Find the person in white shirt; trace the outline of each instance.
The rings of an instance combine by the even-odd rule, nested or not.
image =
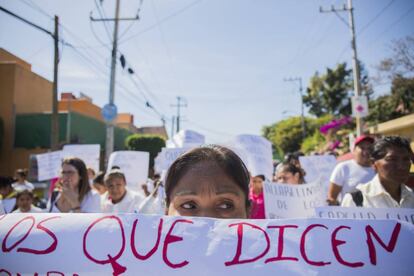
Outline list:
[[[17,169],[15,173],[15,176],[17,181],[12,184],[12,188],[17,192],[19,192],[25,190],[33,191],[34,189],[34,185],[26,180],[28,172],[27,169]]]
[[[86,165],[81,159],[73,157],[65,158],[62,162],[62,167],[61,176],[53,193],[52,194],[47,206],[47,212],[60,212],[65,213],[69,212],[86,213],[97,213],[101,212],[100,205],[100,195],[90,188]]]
[[[352,207],[359,206],[373,208],[414,208],[414,194],[412,190],[404,184],[408,179],[412,162],[414,158],[414,154],[411,148],[408,140],[397,136],[387,136],[375,142],[371,155],[373,161],[373,165],[377,173],[373,180],[365,184],[357,186],[357,192],[350,194],[346,194],[342,203],[342,207]]]
[[[373,137],[363,135],[355,139],[353,154],[354,158],[351,160],[339,163],[332,172],[330,179],[330,184],[328,190],[327,201],[329,205],[339,205],[338,195],[341,195],[341,199],[347,193],[355,191],[356,185],[370,181],[375,176],[375,172],[371,165],[370,155],[370,150],[374,141]]]
[[[120,169],[116,169],[110,171],[105,177],[105,184],[108,191],[102,195],[101,200],[101,206],[102,212],[107,213],[131,213],[138,210],[139,206],[144,200],[143,196],[128,189],[126,185],[126,179],[124,174]]]
[[[33,205],[33,201],[34,197],[32,192],[28,190],[25,190],[18,192],[16,198],[16,210],[13,211],[13,213],[37,213],[44,212],[43,210]]]

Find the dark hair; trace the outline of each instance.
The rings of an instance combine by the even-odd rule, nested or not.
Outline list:
[[[15,180],[11,177],[8,177],[0,176],[0,188],[11,186],[14,181]]]
[[[17,169],[15,173],[21,177],[26,178],[28,174],[28,170],[26,169]]]
[[[104,185],[104,181],[105,173],[102,171],[100,171],[100,173],[99,171],[93,180],[94,185],[95,183],[99,184]]]
[[[297,173],[299,173],[299,182],[301,183],[305,183],[304,177],[306,174],[306,173],[302,168],[295,165],[291,163],[287,162],[283,162],[279,169],[278,168],[278,172],[289,172],[293,174],[294,175]]]
[[[22,195],[26,194],[30,195],[32,198],[33,200],[34,196],[33,192],[32,192],[29,190],[26,189],[18,192],[17,191],[16,198],[16,202]]]
[[[126,184],[126,179],[124,174],[121,170],[117,169],[112,169],[105,175],[104,180],[105,185],[111,178],[121,178]]]
[[[226,147],[215,145],[209,145],[190,150],[177,158],[168,170],[165,182],[166,202],[166,206],[168,207],[170,203],[170,199],[172,191],[176,186],[180,180],[189,170],[193,166],[202,162],[213,162],[219,165],[221,169],[223,169],[226,174],[230,176],[241,189],[245,196],[246,207],[250,205],[248,197],[249,191],[249,184],[250,178],[249,173],[245,165],[238,155]]]
[[[261,174],[259,175],[253,176],[256,177],[261,178],[263,182],[264,180],[265,182],[265,176]]]
[[[410,143],[408,139],[398,136],[386,136],[377,140],[376,140],[372,148],[370,156],[372,160],[372,161],[376,161],[380,159],[384,158],[387,153],[387,150],[393,147],[395,147],[403,149],[410,153],[411,158],[412,162],[414,158],[414,154],[410,146]]]
[[[74,157],[67,157],[69,158],[65,158],[62,162],[62,166],[65,164],[75,167],[79,175],[80,179],[78,185],[79,201],[81,204],[83,200],[86,195],[91,189],[89,183],[86,165],[85,164],[80,158]]]

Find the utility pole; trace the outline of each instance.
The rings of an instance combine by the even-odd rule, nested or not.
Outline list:
[[[138,14],[135,18],[119,18],[120,0],[116,0],[115,18],[106,18],[96,19],[90,16],[91,21],[114,21],[113,41],[113,45],[111,55],[111,68],[110,77],[109,100],[109,104],[104,107],[108,107],[109,110],[107,111],[109,116],[105,119],[106,123],[106,132],[105,155],[105,163],[107,164],[110,155],[114,149],[114,126],[117,113],[117,109],[114,103],[115,89],[116,65],[117,52],[118,34],[118,26],[120,20],[139,20]]]
[[[54,34],[44,28],[39,26],[20,16],[0,6],[0,10],[12,16],[33,27],[51,36],[54,40],[54,75],[52,97],[52,105],[51,128],[51,149],[56,151],[58,144],[58,135],[59,131],[58,114],[57,102],[58,88],[58,75],[59,53],[58,43],[59,41],[58,34],[59,18],[55,15],[55,27]]]
[[[356,40],[355,31],[352,0],[348,0],[348,4],[346,7],[345,3],[342,8],[336,8],[332,5],[330,10],[325,10],[320,6],[320,13],[328,13],[332,12],[336,14],[343,23],[350,29],[351,35],[351,45],[353,52],[353,66],[354,88],[354,96],[361,96],[360,75],[360,71],[357,54]],[[363,127],[363,120],[358,114],[356,117],[356,128],[357,136],[360,136],[363,132],[362,125]],[[348,18],[349,24],[345,19],[340,16],[338,12],[348,12],[349,14]]]
[[[171,124],[171,139],[174,135],[175,125],[175,117],[173,114]]]
[[[52,120],[51,139],[51,146],[52,150],[57,150],[59,142],[59,129],[58,106],[58,75],[59,53],[58,45],[59,41],[59,20],[58,16],[54,16],[55,21],[54,44],[54,69],[53,92],[52,111],[52,115],[51,122]]]
[[[182,101],[186,101],[185,98],[178,96],[177,99],[177,104],[175,105],[170,105],[173,107],[177,107],[176,125],[176,132],[178,133],[180,130],[180,122],[181,118],[180,111],[181,107],[187,107],[187,103],[181,103]]]
[[[304,114],[303,94],[302,79],[301,77],[297,77],[293,78],[289,77],[291,78],[285,78],[284,81],[287,82],[298,82],[299,84],[299,92],[301,100],[301,121],[302,135],[303,141],[306,137],[306,128]]]

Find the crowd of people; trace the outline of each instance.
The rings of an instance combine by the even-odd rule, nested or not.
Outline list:
[[[180,156],[172,163],[163,180],[157,174],[154,179],[142,185],[142,191],[134,191],[128,187],[126,178],[121,168],[114,166],[106,172],[95,172],[86,166],[82,160],[74,157],[63,160],[59,179],[53,185],[46,205],[42,206],[34,193],[34,185],[27,181],[27,171],[20,169],[16,171],[15,178],[0,177],[0,213],[54,212],[69,213],[136,213],[178,216],[192,216],[222,218],[241,218],[264,219],[265,215],[263,190],[264,182],[269,181],[293,185],[306,185],[305,178],[306,173],[299,163],[300,154],[288,155],[283,162],[276,166],[273,179],[266,179],[264,175],[252,175],[238,155],[226,147],[215,145],[196,147]],[[331,175],[327,197],[327,204],[348,207],[391,208],[414,208],[414,192],[406,184],[414,158],[414,154],[407,139],[397,136],[388,136],[376,139],[369,136],[360,136],[354,142],[353,159],[337,164]]]

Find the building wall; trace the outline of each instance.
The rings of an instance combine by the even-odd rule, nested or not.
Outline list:
[[[101,108],[97,106],[91,102],[87,99],[82,98],[80,99],[69,100],[65,99],[58,102],[58,108],[59,112],[64,111],[69,111],[74,112],[88,116],[100,121],[104,121],[103,120],[101,113]]]
[[[16,168],[16,164],[20,163],[20,153],[15,154],[18,150],[14,149],[14,143],[16,136],[15,128],[16,114],[50,112],[52,105],[52,83],[44,78],[32,72],[30,64],[17,57],[1,48],[0,49],[0,116],[4,123],[4,135],[0,153],[0,175],[12,175]]]

